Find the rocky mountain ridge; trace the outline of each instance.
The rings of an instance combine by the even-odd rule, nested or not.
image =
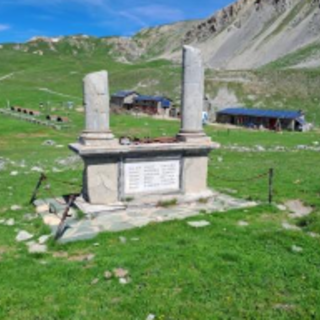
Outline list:
[[[106,37],[100,38],[83,35],[50,38],[46,37],[35,37],[26,43],[10,45],[12,49],[40,55],[49,54],[70,54],[75,56],[83,54],[90,56],[101,54],[123,63],[134,63],[159,59],[167,59],[180,62],[181,56],[181,46],[186,43],[201,48],[207,68],[226,70],[234,70],[255,69],[304,49],[305,56],[295,63],[299,67],[314,67],[320,65],[320,0],[239,0],[217,12],[207,19],[198,21],[186,21],[150,28],[143,29],[131,38],[117,37]],[[310,48],[310,53],[304,48]]]

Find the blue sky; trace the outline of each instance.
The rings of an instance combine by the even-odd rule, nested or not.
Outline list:
[[[231,3],[233,0],[161,0],[157,1],[137,0],[0,0],[0,42],[23,42],[34,36],[40,35],[47,36],[53,36],[77,34],[85,34],[99,36],[108,36],[112,35],[125,36],[129,36],[141,29],[145,27],[174,22],[180,20],[204,18],[211,15],[215,11]]]

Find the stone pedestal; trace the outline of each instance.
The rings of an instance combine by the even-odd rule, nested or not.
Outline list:
[[[178,135],[178,142],[172,143],[135,144],[126,146],[119,144],[112,134],[109,127],[109,104],[108,73],[104,71],[87,75],[84,80],[84,98],[86,106],[86,129],[81,135],[79,143],[70,145],[71,149],[82,157],[85,164],[85,169],[83,179],[83,198],[91,204],[111,205],[130,198],[134,199],[149,196],[160,196],[167,195],[171,196],[200,195],[207,192],[208,153],[219,146],[203,133],[202,120],[204,89],[204,72],[200,50],[185,45],[183,52],[184,56],[182,92],[182,122],[181,129]]]
[[[90,147],[79,144],[70,145],[71,149],[81,156],[85,164],[84,179],[84,195],[85,200],[92,204],[103,204],[110,205],[123,201],[127,199],[150,195],[156,195],[160,197],[162,195],[184,195],[200,193],[207,191],[207,177],[208,155],[211,150],[219,146],[211,142],[200,143],[182,142],[180,143],[135,145],[129,146],[99,147]]]

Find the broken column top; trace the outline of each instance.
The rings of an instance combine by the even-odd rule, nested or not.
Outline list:
[[[86,128],[80,139],[83,144],[90,145],[94,145],[103,143],[114,138],[111,133],[109,124],[110,118],[110,98],[109,94],[108,71],[100,71],[86,75],[83,81],[84,85],[84,100],[86,112]]]

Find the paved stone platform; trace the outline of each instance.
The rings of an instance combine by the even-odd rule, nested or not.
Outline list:
[[[82,198],[78,198],[75,204],[82,213],[83,217],[80,220],[74,207],[71,211],[71,216],[66,221],[66,229],[59,241],[63,243],[89,239],[94,238],[99,232],[116,232],[145,226],[151,223],[159,223],[172,220],[180,220],[199,215],[201,213],[212,214],[210,213],[225,212],[235,209],[252,207],[258,204],[255,202],[250,202],[232,197],[218,192],[209,191],[196,196],[191,195],[174,197],[170,196],[154,197],[150,196],[139,199],[133,199],[125,203],[118,203],[111,206],[97,206],[86,203]],[[63,211],[65,207],[65,200],[62,198],[58,199],[53,199],[37,200],[35,203],[36,207],[42,209],[37,211],[42,215],[44,223],[50,226],[54,235],[60,222]],[[53,213],[49,213],[49,207],[51,212],[56,211]]]

